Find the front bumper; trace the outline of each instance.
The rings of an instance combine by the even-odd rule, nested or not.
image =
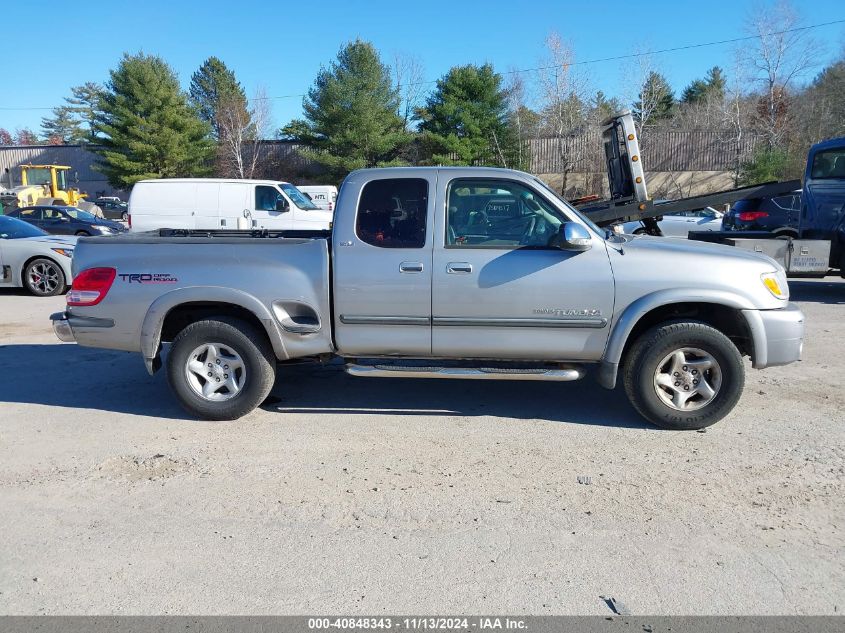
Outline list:
[[[69,314],[66,312],[51,313],[50,319],[52,323],[53,330],[58,339],[64,342],[77,342],[77,336],[74,330],[76,328],[112,328],[114,325],[114,321],[110,319],[106,319],[90,317],[83,317]]]
[[[771,310],[744,310],[750,322],[754,322],[758,325],[759,331],[753,333],[755,347],[754,354],[754,368],[760,368],[784,365],[801,360],[805,327],[803,312],[795,304],[788,304],[786,308]]]

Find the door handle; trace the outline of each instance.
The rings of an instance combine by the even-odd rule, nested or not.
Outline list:
[[[423,271],[423,264],[420,262],[411,262],[408,261],[400,263],[399,268],[400,272],[405,273],[419,273]]]
[[[466,274],[472,272],[472,264],[465,262],[451,262],[447,264],[446,271],[450,274]]]

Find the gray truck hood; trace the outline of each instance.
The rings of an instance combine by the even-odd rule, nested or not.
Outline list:
[[[768,256],[736,247],[693,240],[673,239],[643,235],[632,236],[626,235],[624,243],[614,243],[629,253],[647,257],[652,253],[661,259],[667,256],[691,257],[719,260],[723,263],[736,262],[741,261],[760,264],[762,268],[768,267],[769,272],[782,270],[782,266]]]

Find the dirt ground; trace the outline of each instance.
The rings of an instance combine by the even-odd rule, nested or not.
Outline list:
[[[163,373],[149,378],[138,355],[81,348],[55,340],[46,317],[63,306],[63,298],[39,299],[0,290],[0,614],[199,614],[438,613],[611,614],[605,597],[632,614],[841,614],[845,608],[845,281],[793,281],[793,298],[806,311],[808,330],[803,363],[748,373],[744,397],[731,416],[703,433],[663,432],[640,421],[620,391],[606,392],[593,383],[503,383],[349,378],[336,368],[299,367],[281,372],[271,402],[238,423],[199,422],[186,418],[168,391]]]

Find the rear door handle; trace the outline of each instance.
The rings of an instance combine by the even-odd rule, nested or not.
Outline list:
[[[407,261],[400,263],[399,268],[400,272],[405,273],[419,273],[423,271],[423,264],[420,262],[411,262]]]
[[[447,264],[446,271],[450,274],[466,274],[472,272],[472,264],[465,262],[451,262]]]

